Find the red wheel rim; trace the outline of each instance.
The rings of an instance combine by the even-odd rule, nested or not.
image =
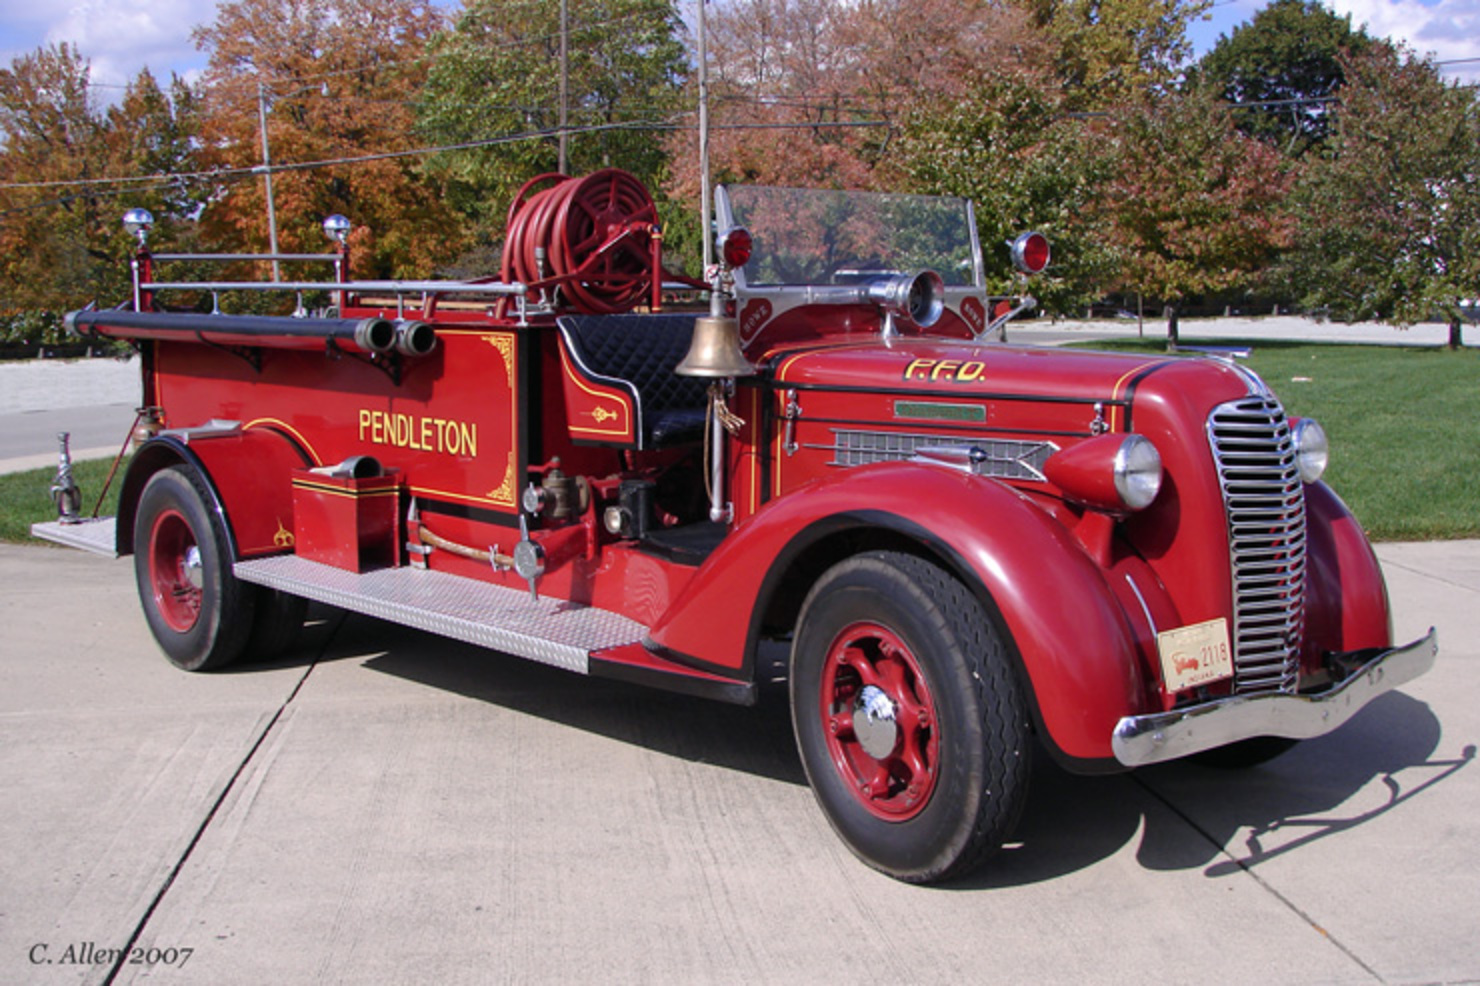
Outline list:
[[[150,534],[149,551],[150,584],[157,611],[170,628],[181,633],[189,631],[195,624],[200,614],[202,598],[200,579],[200,554],[193,530],[183,515],[172,509],[161,513],[155,520]]]
[[[820,701],[823,731],[833,763],[850,791],[871,814],[889,821],[905,821],[918,815],[927,805],[939,778],[939,731],[935,706],[920,666],[912,652],[893,631],[870,621],[850,624],[833,639],[824,663]]]

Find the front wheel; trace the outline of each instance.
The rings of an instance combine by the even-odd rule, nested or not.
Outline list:
[[[194,469],[181,465],[162,470],[150,477],[140,497],[134,527],[136,582],[147,623],[170,662],[187,671],[203,671],[223,667],[242,656],[253,628],[256,596],[251,587],[240,582],[232,575],[223,524],[211,506],[211,499],[203,482]]]
[[[912,555],[873,551],[845,560],[826,572],[804,600],[793,650],[791,678],[792,717],[802,761],[817,800],[844,843],[870,866],[911,883],[956,877],[978,866],[1006,840],[1026,801],[1030,742],[1028,718],[1003,634],[967,588],[936,565]]]

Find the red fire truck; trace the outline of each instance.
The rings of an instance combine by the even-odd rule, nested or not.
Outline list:
[[[326,220],[334,251],[272,259],[330,266],[332,278],[259,282],[169,280],[172,263],[253,259],[150,254],[147,213],[126,217],[138,235],[133,296],[119,307],[71,313],[77,334],[134,341],[143,361],[142,439],[125,472],[116,522],[65,515],[36,534],[133,558],[143,611],[166,656],[184,670],[208,670],[284,648],[313,600],[571,670],[745,704],[767,683],[787,681],[797,745],[816,798],[842,840],[868,864],[907,881],[941,880],[975,867],[1006,839],[1024,803],[1031,756],[1043,752],[1077,772],[1117,770],[1193,755],[1249,765],[1337,727],[1375,697],[1432,666],[1436,636],[1394,647],[1384,580],[1362,529],[1321,478],[1328,446],[1316,421],[1291,419],[1260,378],[1228,358],[1094,353],[1007,345],[999,336],[1009,312],[989,298],[971,204],[949,198],[730,186],[715,193],[720,260],[701,282],[665,273],[654,202],[633,177],[612,169],[581,178],[542,175],[513,202],[499,277],[464,281],[351,281],[344,217]],[[293,315],[221,314],[221,296],[284,291]],[[1042,271],[1049,259],[1046,240],[1029,232],[1009,245],[1021,271]],[[708,313],[675,310],[676,286],[708,290]]]

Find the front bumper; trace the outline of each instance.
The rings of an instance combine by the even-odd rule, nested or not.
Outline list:
[[[1117,760],[1130,768],[1175,759],[1245,739],[1264,736],[1309,739],[1333,731],[1378,696],[1421,675],[1432,667],[1437,655],[1437,633],[1432,627],[1426,636],[1407,645],[1377,653],[1341,681],[1323,692],[1307,694],[1279,693],[1231,697],[1166,712],[1121,718],[1112,735],[1112,749]]]

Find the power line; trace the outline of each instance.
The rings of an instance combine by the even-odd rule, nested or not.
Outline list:
[[[154,185],[142,187],[132,185],[122,188],[91,190],[57,197],[21,206],[15,206],[0,211],[0,216],[5,216],[30,212],[92,198],[104,198],[176,189],[180,189],[182,183],[174,181],[163,181]]]
[[[183,183],[233,180],[263,174],[302,171],[482,148],[559,136],[559,127],[457,143],[311,161],[214,169],[155,175],[0,184],[0,190],[92,187],[127,184],[130,188],[108,193],[115,194],[141,190],[137,186],[152,183],[155,188],[177,186]],[[894,126],[888,120],[781,123],[727,124],[712,126],[716,130],[793,130],[887,128]],[[693,128],[688,124],[654,121],[628,121],[566,129],[573,136],[619,131],[669,132]]]
[[[304,162],[211,169],[177,173],[92,179],[78,179],[0,184],[0,189],[79,187],[97,185],[155,182],[168,179],[177,181],[212,180],[231,177],[306,170],[462,150],[466,150],[555,136],[558,129],[545,129],[446,145],[383,152]],[[574,135],[624,129],[661,129],[662,125],[635,121],[597,125],[570,129]]]

